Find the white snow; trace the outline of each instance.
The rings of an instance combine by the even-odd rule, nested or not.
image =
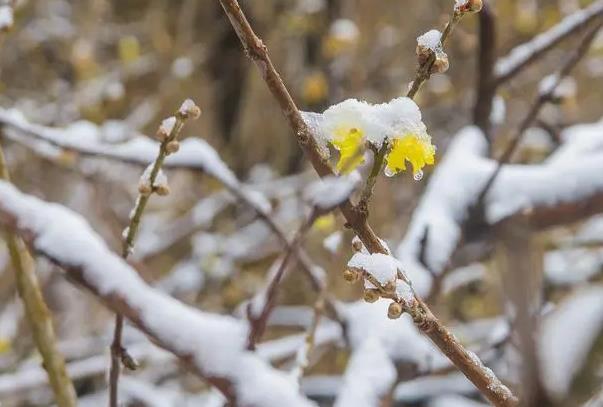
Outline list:
[[[105,244],[82,217],[59,205],[47,203],[21,193],[10,184],[0,181],[0,211],[6,216],[14,218],[20,231],[26,231],[36,252],[60,264],[73,276],[80,276],[85,285],[102,298],[122,297],[128,309],[121,309],[127,317],[133,317],[135,311],[138,318],[134,322],[153,336],[158,344],[181,357],[187,358],[194,367],[205,376],[221,377],[230,381],[240,403],[250,405],[279,406],[283,404],[299,406],[311,406],[310,402],[299,394],[286,375],[275,370],[262,361],[255,355],[245,350],[247,332],[247,326],[230,317],[206,313],[189,307],[149,287],[125,261],[109,250]]]
[[[122,143],[105,143],[102,129],[90,122],[84,121],[76,122],[65,128],[55,128],[42,126],[29,123],[20,111],[12,110],[7,110],[0,108],[0,122],[17,131],[31,138],[32,137],[54,146],[77,151],[82,154],[146,165],[155,160],[160,144],[143,135],[136,135],[126,142]],[[206,142],[202,138],[194,137],[182,141],[178,152],[167,157],[164,164],[167,167],[196,169],[201,170],[216,178],[232,190],[239,190],[241,186],[234,174],[222,160],[217,152]]]
[[[575,79],[571,77],[565,77],[559,81],[559,76],[555,74],[551,74],[542,79],[539,85],[539,93],[542,95],[546,95],[550,93],[554,98],[570,98],[575,96],[577,91],[577,84]]]
[[[411,220],[409,228],[396,253],[404,265],[409,264],[414,267],[404,267],[418,294],[425,295],[429,286],[430,274],[417,261],[421,248],[421,242],[427,227],[430,231],[425,249],[427,264],[433,272],[440,273],[447,264],[461,237],[460,226],[468,215],[468,210],[497,166],[497,162],[485,157],[488,143],[477,128],[469,127],[460,131],[451,143],[446,154],[436,168]],[[521,211],[573,202],[603,191],[603,178],[591,176],[603,172],[603,122],[573,126],[565,129],[560,136],[564,142],[543,164],[527,165],[510,164],[504,166],[486,197],[486,222],[493,224]],[[420,279],[428,284],[419,284]]]
[[[341,389],[334,405],[336,407],[356,407],[376,406],[380,405],[383,398],[388,393],[395,382],[397,375],[396,368],[388,356],[379,340],[375,337],[370,337],[361,345],[355,350],[348,364]]]
[[[354,99],[345,100],[328,108],[323,114],[311,113],[304,113],[303,117],[310,128],[314,130],[318,138],[317,142],[322,146],[325,153],[328,151],[325,147],[328,143],[336,138],[338,133],[345,132],[355,129],[361,133],[370,143],[380,148],[384,141],[404,136],[409,133],[429,139],[425,125],[422,121],[421,111],[414,101],[406,97],[393,98],[390,102],[379,104],[372,104]]]
[[[186,99],[181,105],[178,111],[179,113],[180,114],[185,116],[188,115],[192,114],[194,111],[198,109],[197,105],[195,103],[192,99]]]
[[[331,254],[336,254],[340,247],[342,242],[343,237],[343,233],[340,231],[335,231],[324,239],[323,242],[323,247],[327,249]]]
[[[380,253],[368,254],[360,252],[354,254],[348,262],[347,267],[361,269],[370,274],[380,283],[384,285],[396,279],[399,266],[399,262],[392,256]]]
[[[192,61],[189,57],[179,57],[172,62],[171,71],[174,76],[180,79],[185,79],[191,76],[194,70],[194,65]]]
[[[8,29],[12,27],[14,23],[13,9],[11,6],[7,5],[3,5],[1,6],[0,7],[0,31]]]
[[[442,33],[438,30],[433,29],[425,33],[417,38],[417,46],[425,48],[434,52],[440,51],[442,47],[441,41],[441,37]]]
[[[304,191],[304,199],[312,206],[318,209],[322,212],[327,212],[332,210],[347,201],[359,185],[361,180],[360,175],[356,172],[352,172],[351,174],[338,176],[328,176],[317,180],[306,187]]]
[[[170,116],[162,121],[159,127],[159,132],[164,135],[167,136],[171,134],[173,130],[177,120],[175,116]]]
[[[589,351],[595,340],[601,334],[603,327],[603,287],[592,287],[575,292],[571,297],[563,301],[543,322],[538,338],[540,362],[540,366],[545,387],[549,393],[557,398],[562,398],[567,392],[573,378],[585,361]]]

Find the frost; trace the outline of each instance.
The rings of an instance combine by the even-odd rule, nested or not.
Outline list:
[[[360,182],[360,178],[358,173],[355,172],[349,175],[335,176],[328,176],[312,183],[304,190],[304,197],[306,201],[323,212],[329,211],[337,207],[342,204],[348,199],[358,186]]]
[[[399,262],[394,257],[381,253],[367,254],[359,252],[354,254],[348,262],[347,267],[361,269],[370,274],[380,283],[384,285],[396,279],[399,266]]]
[[[422,35],[417,38],[417,46],[425,48],[434,52],[440,51],[442,47],[441,41],[441,37],[442,33],[438,30],[433,29],[429,31]]]

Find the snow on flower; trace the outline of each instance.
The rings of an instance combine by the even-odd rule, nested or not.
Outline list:
[[[336,168],[339,173],[349,172],[364,162],[364,153],[367,143],[375,149],[380,149],[384,143],[388,143],[387,163],[385,171],[386,175],[391,176],[407,169],[407,164],[410,163],[416,179],[421,177],[423,167],[434,164],[435,148],[421,118],[421,113],[418,107],[410,98],[401,97],[382,104],[372,104],[354,99],[348,99],[327,109],[322,115],[304,113],[309,126],[318,131],[318,144],[329,144],[340,153]]]
[[[437,30],[433,29],[418,37],[417,38],[417,43],[418,47],[422,47],[430,50],[434,52],[442,48],[441,41],[441,32]]]

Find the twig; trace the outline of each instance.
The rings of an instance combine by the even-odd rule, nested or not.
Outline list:
[[[157,157],[153,163],[147,179],[143,179],[139,189],[139,194],[134,208],[131,214],[129,226],[125,229],[125,233],[122,250],[122,258],[126,260],[131,253],[143,213],[152,193],[164,194],[156,185],[163,163],[168,155],[179,150],[177,139],[187,118],[197,118],[200,114],[200,109],[190,100],[186,100],[173,118],[173,122],[170,129],[163,128],[163,123],[158,132],[158,136],[162,139]],[[120,360],[128,369],[135,370],[138,366],[136,360],[130,355],[122,344],[122,334],[124,322],[123,315],[116,313],[113,340],[111,346],[111,364],[109,376],[109,407],[118,407],[118,387],[120,371]]]
[[[418,69],[414,80],[406,96],[413,99],[423,83],[431,77],[433,66],[436,60],[436,54],[432,51],[425,63],[421,64]],[[464,14],[455,9],[441,36],[440,41],[443,48],[455,27],[462,18]]]
[[[389,149],[389,143],[385,142],[379,150],[374,152],[374,162],[363,189],[361,195],[358,205],[359,210],[368,218],[368,205],[373,193],[374,187],[384,165],[386,155]]]
[[[586,8],[575,13],[565,18],[558,24],[547,31],[538,35],[530,41],[515,48],[506,56],[499,59],[496,64],[494,82],[497,87],[512,78],[527,66],[535,61],[562,41],[577,32],[587,27],[587,25],[595,19],[603,14],[603,0],[598,0]]]
[[[295,256],[298,249],[302,244],[303,238],[314,222],[316,218],[316,212],[313,211],[308,218],[300,227],[296,233],[292,242],[288,245],[284,256],[279,267],[270,282],[262,299],[262,308],[257,317],[253,311],[253,301],[248,304],[247,312],[251,325],[249,332],[247,349],[251,350],[255,350],[257,343],[262,336],[266,328],[268,318],[274,307],[276,298],[280,284],[285,272],[289,266],[291,258]]]
[[[316,332],[321,319],[321,317],[324,311],[326,289],[323,289],[318,295],[318,297],[314,304],[312,321],[306,332],[304,340],[304,344],[298,351],[296,355],[296,366],[292,369],[291,373],[295,380],[299,382],[307,368],[308,368],[310,355],[315,347]]]
[[[561,82],[572,70],[577,64],[586,54],[591,44],[599,30],[603,25],[603,21],[600,21],[594,28],[589,31],[578,46],[573,55],[569,57],[556,75],[555,83],[548,89],[544,92],[540,93],[511,139],[505,150],[498,160],[498,164],[495,170],[489,178],[478,196],[476,201],[478,206],[482,204],[487,194],[500,172],[504,164],[508,162],[518,146],[525,132],[531,124],[537,117],[542,107],[553,98],[555,91]]]
[[[327,160],[322,156],[312,132],[304,121],[290,94],[272,63],[266,48],[261,40],[254,32],[236,0],[219,0],[225,12],[241,41],[248,56],[254,61],[272,94],[280,106],[302,149],[320,176],[332,175],[332,171]],[[433,315],[427,306],[417,297],[416,306],[410,311],[413,319],[422,331],[429,337],[493,404],[500,406],[510,406],[517,404],[517,399],[490,371],[485,368],[478,358],[468,352],[458,341]],[[386,248],[371,228],[366,219],[359,215],[357,208],[348,200],[339,207],[347,221],[347,225],[352,228],[369,252],[374,253],[389,253]]]
[[[44,366],[55,397],[55,401],[59,407],[67,407],[76,406],[76,396],[73,384],[67,373],[63,356],[58,349],[51,314],[45,302],[34,268],[34,261],[22,240],[12,232],[6,232],[5,236],[15,274],[16,283],[20,298],[23,302],[28,321],[30,325],[36,346],[42,357]],[[10,178],[3,151],[0,146],[0,178],[8,182]]]

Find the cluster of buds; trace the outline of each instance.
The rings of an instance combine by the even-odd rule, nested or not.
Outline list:
[[[415,303],[414,294],[404,274],[400,271],[396,260],[389,255],[381,254],[369,254],[366,249],[359,240],[355,239],[352,243],[352,248],[355,253],[343,273],[344,278],[348,283],[353,284],[362,281],[364,288],[364,302],[373,303],[382,298],[386,298],[392,300],[388,308],[388,317],[391,319],[396,319],[400,317],[404,311]]]
[[[482,10],[483,5],[482,0],[456,0],[455,8],[455,12],[462,14],[469,13],[476,13]]]
[[[443,50],[441,39],[442,33],[437,30],[431,30],[417,38],[417,42],[416,53],[419,65],[422,66],[429,63],[430,59],[434,62],[431,69],[431,73],[443,73],[447,71],[449,67],[448,55]]]
[[[194,101],[190,99],[186,99],[182,104],[174,116],[171,116],[163,120],[156,133],[156,137],[161,143],[165,145],[166,154],[173,154],[179,151],[180,146],[177,138],[181,128],[185,121],[189,119],[196,120],[201,116],[201,109],[196,105]]]

